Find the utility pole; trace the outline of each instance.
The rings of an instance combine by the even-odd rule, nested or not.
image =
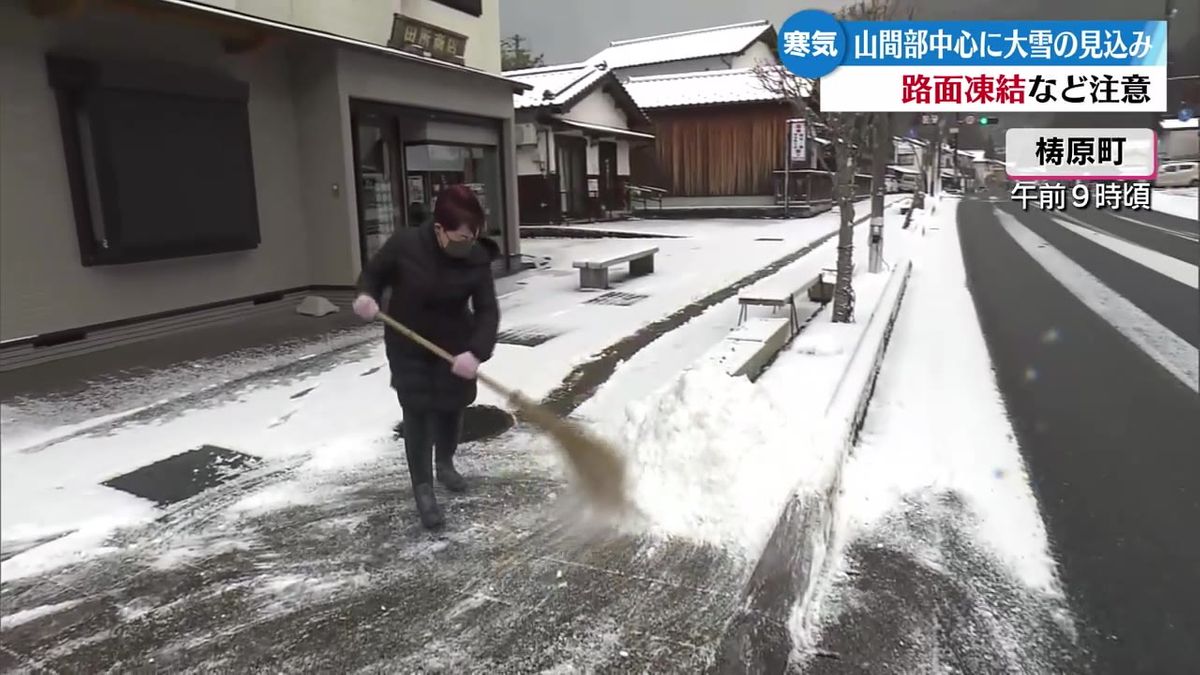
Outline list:
[[[869,264],[869,273],[877,273],[881,271],[883,254],[884,206],[886,191],[886,169],[892,150],[890,116],[887,112],[875,113],[875,135],[872,168],[872,195],[870,225]]]

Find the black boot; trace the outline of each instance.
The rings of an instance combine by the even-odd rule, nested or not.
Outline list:
[[[418,513],[423,526],[427,529],[434,530],[441,528],[444,524],[444,516],[436,500],[432,485],[426,483],[414,487],[414,494]]]
[[[443,459],[436,462],[436,474],[438,481],[442,483],[446,488],[452,492],[459,493],[465,492],[467,488],[466,479],[456,470],[451,459]]]

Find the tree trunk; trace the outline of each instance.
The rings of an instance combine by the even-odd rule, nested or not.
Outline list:
[[[840,224],[838,236],[838,249],[832,321],[838,323],[848,323],[854,320],[854,296],[852,286],[853,236],[853,197],[855,192],[854,173],[847,140],[841,139],[836,141],[837,173],[838,178],[837,193],[840,216]]]

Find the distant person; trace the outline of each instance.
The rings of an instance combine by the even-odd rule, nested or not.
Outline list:
[[[485,224],[484,212],[474,193],[465,185],[452,185],[438,193],[431,223],[397,231],[368,262],[359,279],[354,311],[365,320],[376,319],[383,291],[390,287],[389,315],[455,356],[453,366],[390,328],[384,333],[392,385],[402,408],[405,452],[418,514],[424,527],[435,530],[444,524],[444,516],[436,500],[433,487],[434,477],[452,492],[465,492],[466,482],[453,464],[464,410],[477,396],[476,373],[481,363],[493,356],[500,316],[490,263],[500,254],[498,244],[480,236]]]

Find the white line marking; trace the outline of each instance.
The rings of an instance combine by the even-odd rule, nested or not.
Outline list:
[[[1100,245],[1167,277],[1196,289],[1200,289],[1200,268],[1193,265],[1100,230],[1070,215],[1063,214],[1064,218],[1052,219],[1065,228],[1091,240]]]
[[[1194,235],[1169,228],[1158,226],[1115,213],[1110,211],[1109,214],[1116,218],[1135,224],[1150,228],[1152,228],[1189,241],[1194,242],[1200,241],[1200,237]]]
[[[1107,321],[1122,334],[1195,392],[1200,393],[1200,351],[1161,324],[1131,302],[1119,295],[1028,228],[1015,217],[995,208],[997,217],[1004,228],[1022,248],[1087,307]]]

